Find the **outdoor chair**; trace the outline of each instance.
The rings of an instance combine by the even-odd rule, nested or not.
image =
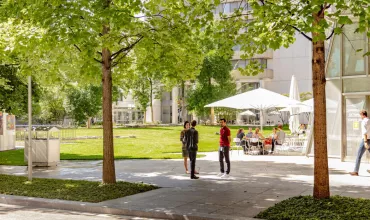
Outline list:
[[[238,149],[242,147],[241,144],[241,140],[238,138],[234,138],[233,140],[233,144],[231,150],[231,155],[232,153],[232,148],[235,147],[237,148],[238,154],[239,156],[239,150]]]
[[[249,141],[249,148],[250,146],[249,154],[254,155],[259,155],[261,148],[262,147],[260,142],[258,138],[250,138]]]

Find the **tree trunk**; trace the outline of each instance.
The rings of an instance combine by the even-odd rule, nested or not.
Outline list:
[[[146,113],[148,112],[144,111],[143,124],[147,123],[146,122]]]
[[[325,87],[326,83],[325,72],[325,49],[323,40],[321,40],[312,43],[313,46],[312,63],[313,95],[314,99],[314,160],[314,183],[313,196],[317,199],[329,198],[330,196],[329,180],[328,161],[327,147],[326,104],[326,100]],[[313,27],[317,26],[320,21],[324,19],[324,11],[313,14],[314,20]],[[314,37],[319,35],[313,31],[312,36]]]
[[[88,117],[87,122],[87,128],[90,129],[91,127],[91,117]]]
[[[103,95],[103,183],[107,183],[109,184],[116,183],[115,168],[114,159],[113,136],[112,110],[112,86],[111,57],[111,51],[107,48],[102,48],[102,73]],[[104,35],[108,34],[110,29],[108,25],[104,25],[102,33]]]

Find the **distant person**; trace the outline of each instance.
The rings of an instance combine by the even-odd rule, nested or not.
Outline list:
[[[246,138],[244,131],[244,130],[245,129],[241,128],[238,130],[237,137],[238,138],[240,139],[240,147],[241,145],[245,154],[246,151],[246,143],[245,136]]]
[[[195,176],[195,169],[196,157],[198,149],[198,132],[195,128],[195,127],[197,123],[194,119],[191,123],[191,128],[186,131],[185,134],[185,140],[187,148],[189,155],[191,170],[191,179],[199,179],[199,177]]]
[[[282,125],[278,125],[278,126],[275,136],[274,134],[274,138],[272,140],[272,145],[271,154],[273,154],[274,153],[275,145],[282,145],[285,139],[286,134],[285,133],[282,129],[283,127]]]
[[[186,131],[190,128],[190,125],[189,121],[185,121],[184,124],[184,129],[181,131],[180,136],[180,140],[182,143],[182,156],[184,160],[184,165],[186,173],[189,174],[188,168],[188,164],[187,159],[188,161],[189,154],[187,150],[186,143],[185,135]]]
[[[304,135],[306,132],[306,126],[303,124],[301,124],[298,130],[298,135]]]
[[[265,138],[262,134],[261,132],[260,134],[260,129],[258,128],[256,128],[254,134],[253,133],[252,138],[256,138],[258,139],[257,143],[258,147],[259,145],[262,150],[263,148],[263,144],[261,140],[265,140]]]
[[[263,140],[266,138],[260,133],[260,129],[258,127],[257,129],[256,127],[255,132],[252,136],[252,138],[257,138]]]
[[[251,127],[249,127],[248,132],[246,135],[247,138],[252,138],[253,134],[253,131]]]
[[[230,130],[227,126],[226,124],[226,120],[222,118],[223,119],[220,119],[221,128],[220,131],[220,139],[219,154],[220,170],[220,174],[217,176],[220,176],[222,178],[229,178],[230,168],[230,159],[229,155],[231,138],[231,134]],[[224,165],[224,158],[227,165],[227,169],[225,174]]]
[[[360,116],[362,120],[361,123],[361,131],[362,139],[359,147],[357,156],[356,161],[355,167],[353,172],[350,172],[350,175],[354,176],[358,176],[359,169],[360,167],[361,159],[365,151],[368,150],[370,153],[370,123],[369,119],[365,110],[361,110],[360,112]],[[370,173],[370,170],[368,170],[366,171]]]

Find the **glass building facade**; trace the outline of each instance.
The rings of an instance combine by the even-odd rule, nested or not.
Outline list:
[[[344,161],[354,161],[361,139],[359,110],[364,109],[370,112],[370,86],[369,63],[369,57],[362,55],[369,50],[369,41],[365,34],[359,33],[354,33],[359,24],[354,24],[343,27],[343,34],[334,36],[334,38],[331,42],[327,63],[326,76],[327,80],[326,89],[327,121],[327,128],[328,152],[329,156],[341,158]]]

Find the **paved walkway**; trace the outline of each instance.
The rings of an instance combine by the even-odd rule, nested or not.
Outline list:
[[[53,209],[37,208],[27,207],[16,205],[8,205],[0,203],[0,220],[16,220],[25,219],[25,215],[27,220],[51,220],[49,219],[58,220],[110,220],[114,219],[125,220],[152,220],[147,218],[141,218],[129,216],[122,216],[102,214],[90,213],[77,212],[73,211],[57,210]]]
[[[117,179],[132,182],[142,182],[154,184],[164,188],[123,198],[103,202],[98,205],[123,209],[162,212],[186,215],[216,216],[220,215],[232,218],[245,217],[253,217],[261,211],[284,199],[295,196],[312,194],[313,174],[313,158],[308,158],[301,156],[251,156],[239,155],[234,151],[232,157],[231,179],[220,179],[217,175],[219,168],[217,153],[208,153],[206,157],[198,160],[196,166],[200,173],[200,180],[190,180],[189,175],[185,174],[181,160],[124,160],[116,161],[116,169]],[[341,162],[337,159],[329,159],[331,191],[332,195],[339,195],[357,197],[370,198],[370,175],[365,170],[370,167],[368,163],[362,164],[359,177],[351,177],[347,173],[353,169],[354,163]],[[102,161],[89,162],[63,161],[57,168],[41,169],[34,169],[34,177],[72,179],[101,180]],[[26,175],[26,167],[0,166],[0,173],[20,175]]]

